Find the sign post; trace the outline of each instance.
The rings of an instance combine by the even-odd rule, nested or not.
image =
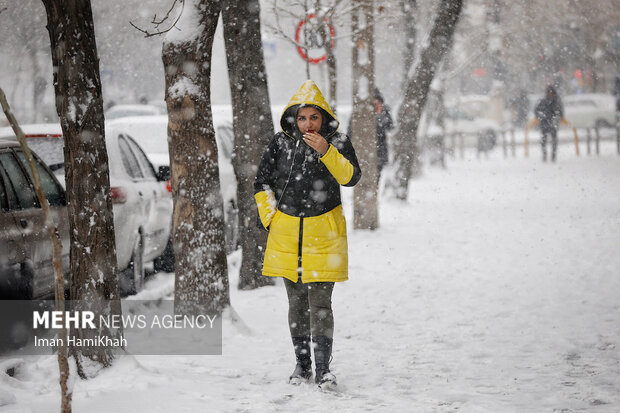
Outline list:
[[[295,40],[298,45],[297,48],[298,52],[303,59],[310,63],[315,64],[321,63],[327,59],[327,55],[325,51],[325,46],[329,43],[330,48],[335,48],[335,30],[333,26],[326,17],[319,19],[314,13],[310,13],[298,23],[295,34]]]

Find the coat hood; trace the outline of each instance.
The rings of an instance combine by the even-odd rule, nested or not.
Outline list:
[[[557,92],[554,86],[550,85],[548,85],[546,89],[546,94],[545,92],[546,97],[549,97],[549,94],[552,94],[554,98],[558,96]]]
[[[300,138],[301,134],[297,126],[296,118],[299,108],[303,106],[313,106],[320,110],[323,117],[323,122],[319,133],[327,139],[336,132],[339,126],[339,122],[332,111],[315,82],[311,80],[307,80],[293,96],[283,112],[280,123],[283,132],[288,136],[295,139]]]

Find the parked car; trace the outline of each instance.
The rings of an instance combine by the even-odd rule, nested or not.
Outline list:
[[[231,105],[213,105],[212,110],[218,150],[218,163],[220,178],[220,185],[224,204],[226,244],[228,254],[239,247],[238,221],[238,213],[236,197],[237,185],[231,161],[233,150],[232,112]],[[133,137],[144,150],[148,158],[156,168],[169,168],[170,161],[168,149],[168,116],[140,116],[112,120],[109,124]]]
[[[482,135],[489,136],[493,142],[495,142],[497,134],[500,129],[499,123],[493,120],[483,117],[478,117],[471,114],[456,107],[447,107],[445,113],[445,118],[444,120],[448,133],[460,133],[472,135]]]
[[[29,167],[19,144],[15,138],[0,138],[0,299],[20,299],[45,298],[53,295],[54,275],[52,263],[52,245],[49,232],[45,227],[45,218],[34,189]],[[69,223],[64,189],[52,172],[37,155],[32,153],[41,179],[42,186],[50,205],[51,214],[57,226],[63,247],[62,252],[63,270],[69,271]]]
[[[126,293],[138,291],[142,288],[144,280],[144,264],[154,260],[168,260],[166,247],[170,236],[172,213],[172,200],[167,174],[163,173],[156,173],[152,165],[138,144],[128,135],[111,126],[106,126],[106,143],[109,164],[111,192],[113,207],[117,263],[121,272],[120,283],[122,291]],[[29,146],[40,155],[42,160],[49,164],[59,181],[64,185],[64,163],[62,131],[59,124],[46,124],[42,125],[23,125],[23,129]],[[3,127],[0,131],[0,136],[8,136],[15,140],[12,130]]]
[[[140,104],[122,104],[120,105],[115,105],[111,107],[105,111],[105,119],[110,120],[119,118],[123,117],[136,116],[148,116],[159,115],[165,113],[158,107],[154,105]]]
[[[444,122],[446,130],[449,134],[464,134],[464,146],[472,146],[476,147],[478,152],[486,152],[494,148],[497,142],[497,138],[501,128],[500,122],[492,117],[493,110],[491,97],[484,95],[464,95],[452,100],[448,100],[445,107],[445,117]]]
[[[492,149],[496,144],[498,134],[502,126],[496,121],[487,117],[490,110],[491,101],[489,97],[484,95],[468,95],[452,98],[446,98],[443,103],[443,111],[438,110],[436,105],[430,108],[428,102],[419,122],[418,133],[423,150],[430,145],[432,147],[445,146],[454,151],[453,144],[459,147],[474,147],[480,152],[485,152]],[[391,111],[396,123],[396,118],[402,102],[398,102]],[[443,126],[438,118],[443,114]],[[439,145],[439,139],[445,140]]]
[[[613,127],[615,124],[615,107],[616,103],[613,95],[590,93],[585,94],[568,95],[563,98],[563,102],[565,111],[565,118],[576,128],[592,128]]]

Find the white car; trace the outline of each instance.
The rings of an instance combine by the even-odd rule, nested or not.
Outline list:
[[[487,134],[495,136],[500,129],[500,125],[494,120],[482,117],[476,117],[469,113],[458,108],[452,107],[447,107],[444,120],[448,133],[461,133],[473,135],[480,134]]]
[[[585,94],[571,95],[566,96],[562,99],[564,106],[565,118],[576,128],[592,128],[613,127],[615,124],[615,110],[616,102],[613,95],[590,93]]]
[[[232,110],[230,105],[213,105],[212,110],[216,135],[216,141],[218,148],[218,163],[220,178],[220,185],[224,204],[227,251],[231,252],[237,249],[239,241],[238,236],[238,213],[236,201],[237,186],[233,168],[231,162],[233,147]],[[170,162],[168,148],[168,115],[148,116],[129,117],[110,121],[108,124],[132,136],[144,150],[148,158],[156,168],[164,167],[169,168]]]
[[[119,105],[115,105],[106,110],[104,116],[106,120],[111,120],[124,117],[137,116],[147,116],[160,115],[165,113],[158,107],[154,105],[136,104],[123,104]]]
[[[479,152],[485,152],[494,148],[501,128],[500,122],[492,118],[494,110],[491,97],[486,95],[466,95],[446,100],[444,124],[448,134],[463,134],[464,146],[475,146]]]
[[[158,259],[164,259],[167,253],[166,248],[170,235],[172,215],[172,200],[168,177],[156,173],[152,165],[138,144],[126,133],[111,125],[106,125],[106,143],[109,164],[111,193],[113,205],[116,251],[118,268],[121,272],[120,284],[123,292],[128,293],[139,291],[143,287],[144,277],[144,263]],[[63,153],[64,141],[60,124],[22,125],[29,146],[34,150],[58,177],[61,184],[65,185]],[[0,136],[15,136],[11,128],[0,128]]]

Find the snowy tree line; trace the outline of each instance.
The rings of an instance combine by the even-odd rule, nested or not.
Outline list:
[[[515,90],[524,89],[529,93],[540,93],[548,79],[557,71],[563,79],[563,94],[574,92],[571,83],[575,70],[579,69],[593,80],[581,90],[610,93],[614,76],[619,72],[619,44],[617,22],[620,17],[613,0],[603,0],[594,2],[572,1],[553,2],[553,7],[541,0],[514,2],[490,0],[469,0],[464,3],[463,18],[455,32],[455,45],[444,67],[449,81],[446,87],[449,91],[467,93],[487,93],[493,81],[491,31],[501,46],[501,71],[505,72],[505,94],[508,101]],[[93,11],[99,52],[105,105],[136,102],[143,97],[149,100],[164,100],[163,68],[160,63],[161,39],[147,39],[130,25],[129,20],[144,28],[154,15],[162,16],[171,4],[152,0],[115,2],[94,0]],[[26,122],[38,122],[56,119],[51,81],[51,67],[43,6],[39,0],[25,0],[18,3],[2,0],[0,6],[7,9],[0,15],[0,57],[0,79],[19,118]],[[424,44],[437,3],[427,0],[388,0],[381,3],[376,15],[377,64],[378,86],[393,105],[401,98],[403,76],[400,63],[409,44],[420,55],[415,43]],[[263,41],[269,48],[266,58],[267,72],[273,77],[288,83],[291,78],[304,78],[305,68],[293,45],[274,34],[269,27],[276,25],[271,7],[274,0],[262,0],[261,5]],[[334,52],[339,65],[338,102],[348,104],[351,100],[351,50],[347,36],[350,32],[350,1],[342,1],[334,16],[337,40]],[[213,75],[217,80],[212,89],[214,103],[231,102],[225,69],[215,69]],[[272,104],[285,104],[288,98],[287,91],[273,84],[269,86]],[[280,23],[291,37],[300,16],[297,9],[294,17],[282,15]],[[226,59],[222,38],[217,38],[214,47],[215,58]],[[318,66],[310,68],[313,79],[323,75]],[[415,23],[413,36],[407,34],[407,21]],[[323,0],[320,7],[327,8],[337,2]],[[495,16],[499,17],[498,31],[491,27]],[[282,69],[282,61],[290,64],[290,74]],[[484,69],[485,75],[479,77],[479,69]],[[408,44],[406,38],[415,40]]]

